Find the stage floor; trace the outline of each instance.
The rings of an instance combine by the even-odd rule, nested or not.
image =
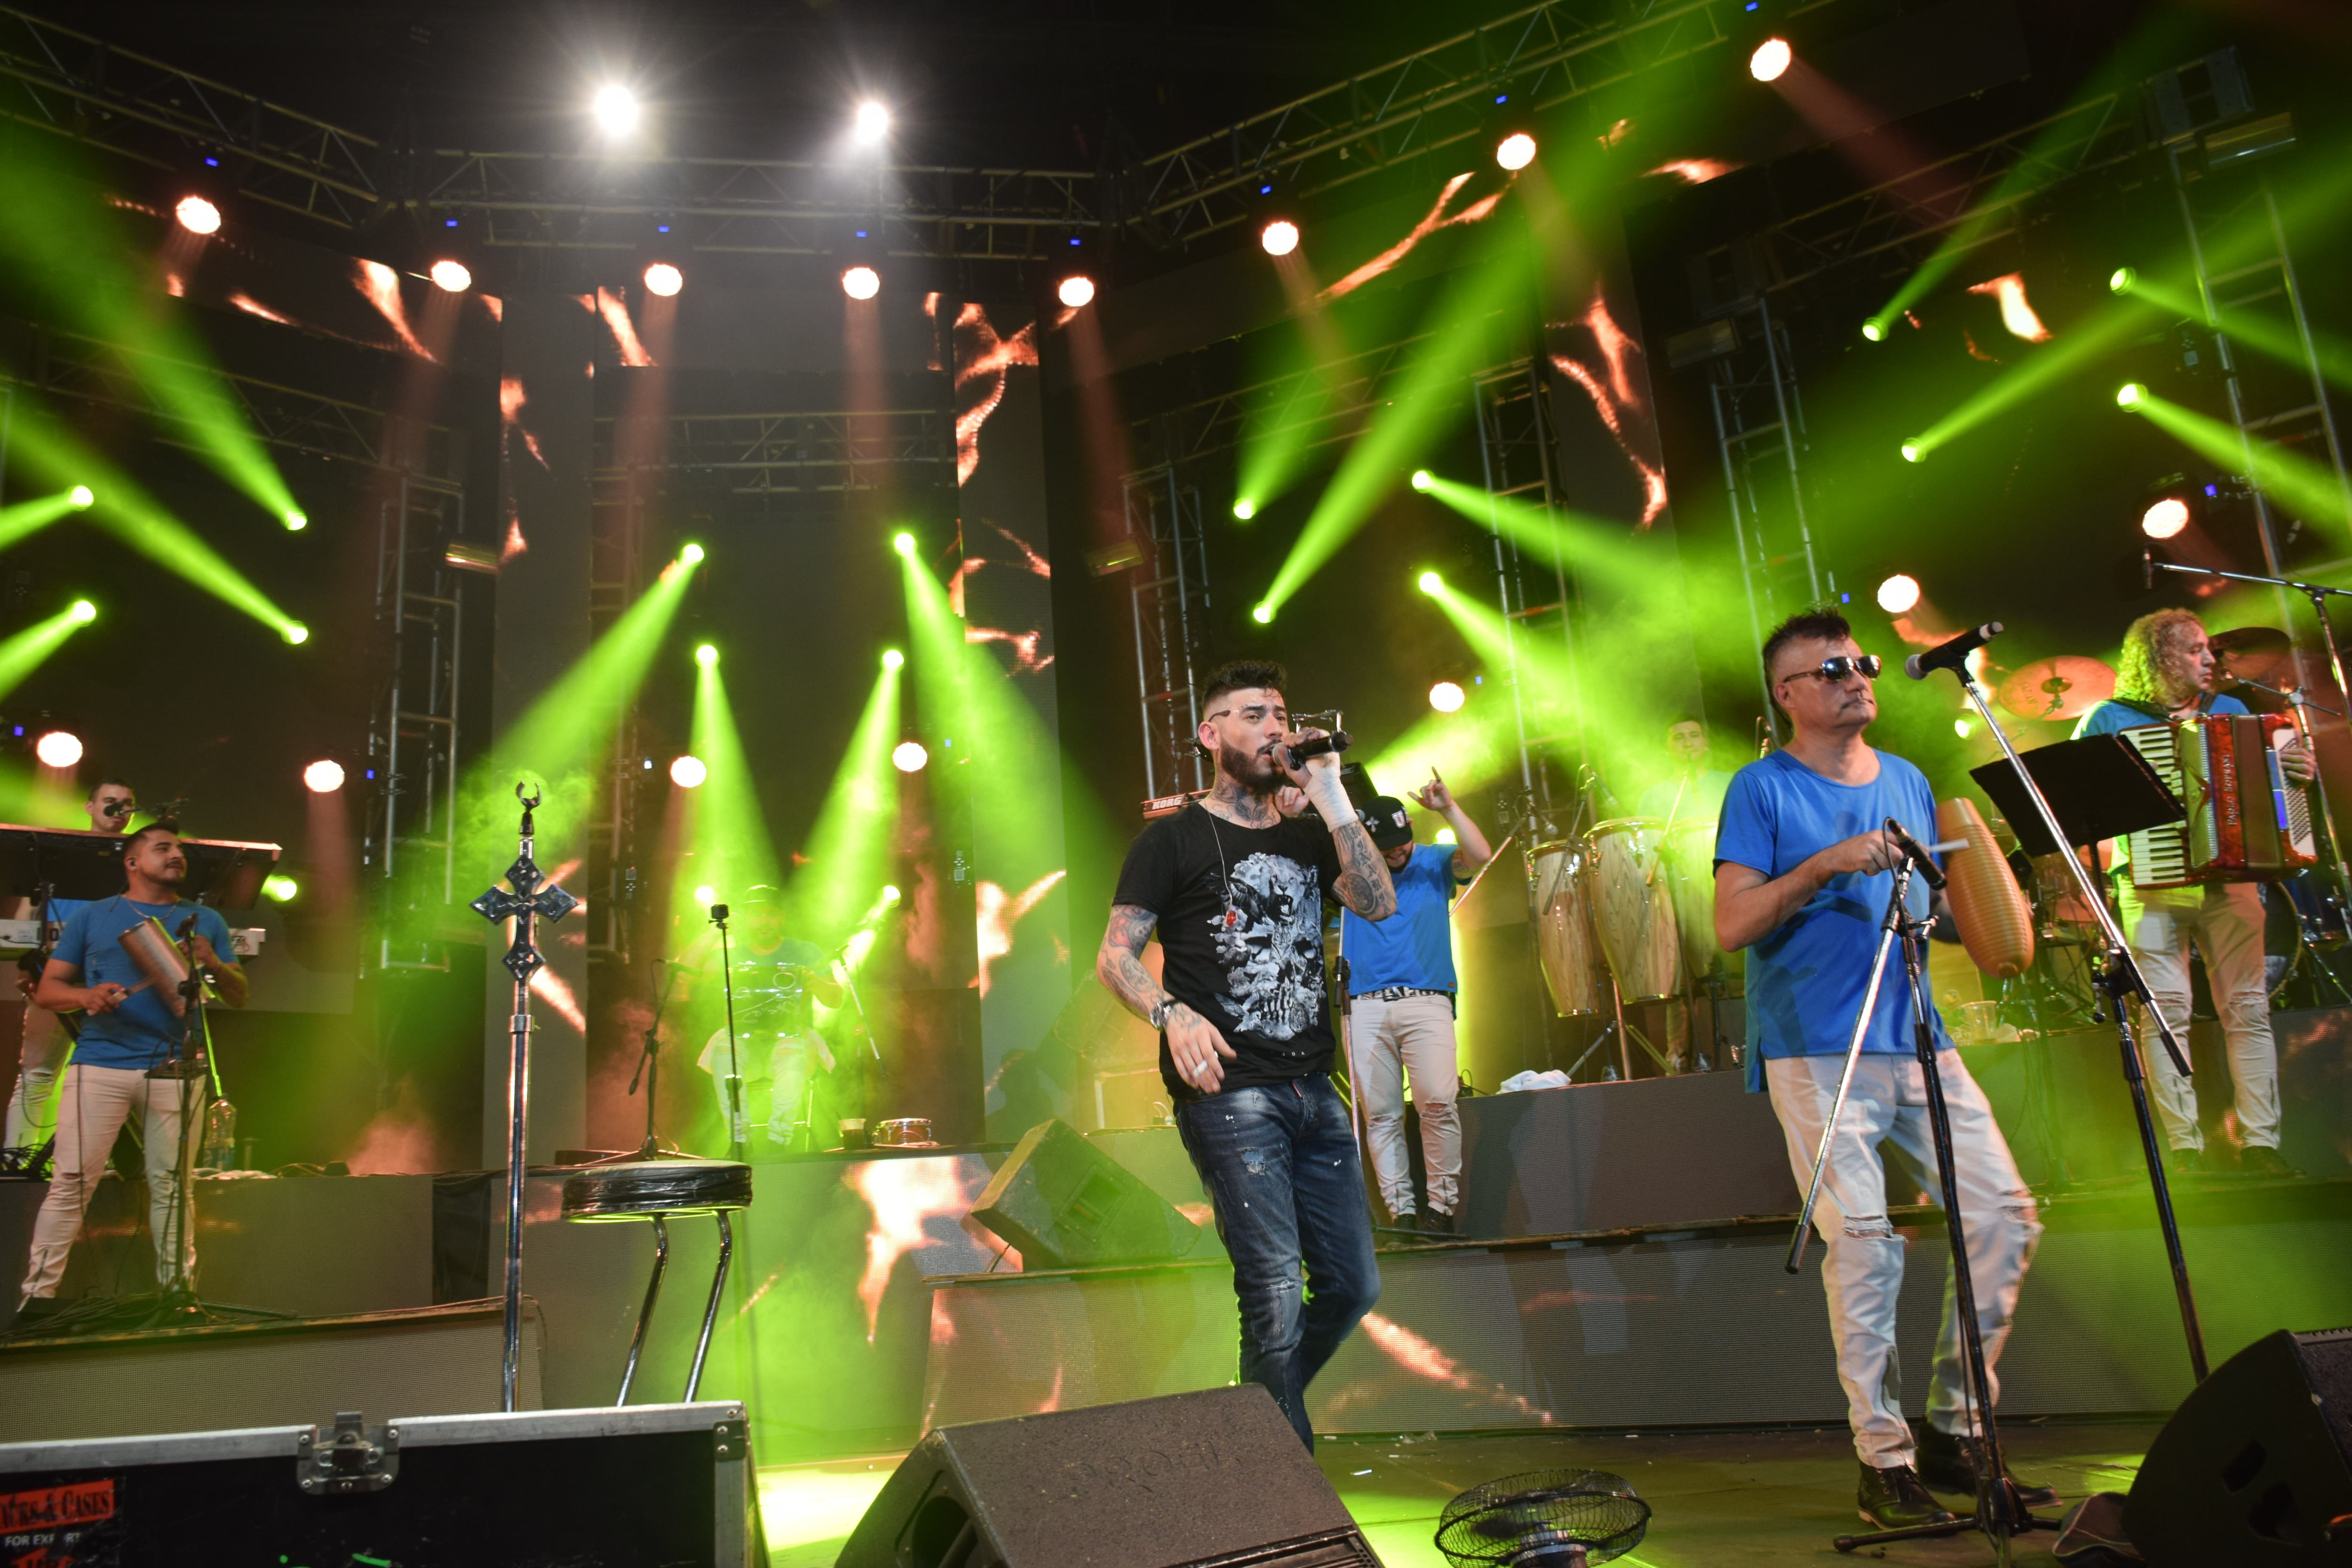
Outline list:
[[[1623,1563],[1654,1568],[1703,1568],[1871,1561],[1942,1568],[1990,1563],[1989,1545],[1978,1535],[1906,1544],[1843,1558],[1830,1546],[1832,1537],[1863,1528],[1852,1505],[1857,1464],[1847,1431],[1838,1429],[1771,1429],[1642,1436],[1521,1434],[1325,1438],[1317,1458],[1388,1568],[1445,1568],[1433,1541],[1438,1517],[1450,1498],[1481,1481],[1542,1468],[1592,1468],[1623,1474],[1655,1510],[1648,1537]],[[900,1455],[763,1468],[761,1488],[772,1568],[827,1568]],[[2126,1491],[2158,1425],[2150,1421],[2019,1421],[2002,1429],[2013,1469],[2059,1489],[2063,1510],[2091,1490]],[[2037,1532],[2021,1542],[2013,1561],[2022,1565],[2052,1564],[2053,1532]]]

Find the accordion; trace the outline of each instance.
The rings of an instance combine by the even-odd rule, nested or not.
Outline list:
[[[2120,731],[2184,808],[2185,819],[2134,833],[2128,836],[2128,858],[2134,887],[2148,889],[2280,879],[2315,864],[2316,851],[2307,792],[2285,781],[2276,752],[2297,739],[2292,720],[2275,715],[2208,716]]]

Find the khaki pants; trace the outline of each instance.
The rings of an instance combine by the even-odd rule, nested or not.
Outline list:
[[[1815,1212],[1832,1334],[1857,1451],[1864,1462],[1881,1468],[1916,1463],[1912,1436],[1903,1413],[1895,1331],[1906,1244],[1891,1225],[1880,1143],[1891,1141],[1922,1174],[1932,1198],[1940,1200],[1921,1068],[1912,1055],[1865,1054],[1859,1058]],[[1957,1180],[1989,1384],[1999,1399],[1994,1368],[2011,1324],[2021,1281],[2042,1230],[2034,1206],[1986,1100],[1954,1050],[1937,1056],[1951,1129]],[[1843,1054],[1767,1060],[1770,1100],[1780,1120],[1801,1190],[1808,1183],[1844,1059]],[[1942,1431],[1958,1433],[1973,1427],[1953,1291],[1948,1284],[1927,1404],[1928,1418]]]
[[[195,1259],[192,1218],[181,1201],[184,1191],[178,1164],[183,1095],[190,1115],[201,1116],[210,1090],[203,1080],[150,1079],[142,1069],[121,1069],[74,1063],[66,1068],[58,1089],[54,1173],[35,1223],[27,1270],[19,1300],[54,1295],[116,1138],[131,1115],[141,1115],[156,1275],[159,1288],[172,1283],[174,1240],[185,1272],[193,1279]]]
[[[1421,1129],[1428,1200],[1432,1207],[1451,1214],[1458,1213],[1462,1138],[1457,1108],[1459,1079],[1454,1017],[1448,997],[1423,994],[1389,1002],[1370,995],[1351,1000],[1349,1033],[1351,1079],[1366,1120],[1369,1153],[1383,1201],[1393,1216],[1415,1210],[1404,1131],[1404,1082],[1408,1073]]]

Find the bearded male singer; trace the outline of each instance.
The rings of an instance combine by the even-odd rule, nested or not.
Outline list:
[[[1899,854],[1883,827],[1893,817],[1921,843],[1934,841],[1936,801],[1919,768],[1862,740],[1878,712],[1873,683],[1881,661],[1862,653],[1843,616],[1824,611],[1793,616],[1772,632],[1762,651],[1771,698],[1792,725],[1788,745],[1740,769],[1724,800],[1716,849],[1717,939],[1726,952],[1748,948],[1748,1089],[1769,1090],[1801,1188],[1808,1183],[1865,992]],[[1880,1143],[1892,1142],[1931,1192],[1939,1193],[1909,984],[1894,963],[1872,1013],[1815,1212],[1832,1335],[1861,1468],[1856,1504],[1864,1520],[1884,1529],[1948,1521],[1929,1489],[1975,1495],[1981,1450],[1948,1283],[1927,1405],[1927,1424],[1916,1439],[1903,1412],[1895,1331],[1906,1244],[1892,1225]],[[2042,1227],[1987,1100],[1964,1067],[1930,1001],[1928,1012],[1946,1100],[1988,1382],[2008,1332],[2023,1276]],[[1928,911],[1930,889],[1915,877],[1908,894],[1917,915]],[[2053,1502],[2053,1492],[2019,1485],[2027,1507]]]
[[[1379,1297],[1379,1278],[1359,1158],[1347,1107],[1328,1079],[1335,1047],[1324,981],[1322,917],[1327,896],[1368,921],[1385,920],[1397,907],[1390,871],[1347,797],[1334,752],[1290,766],[1283,748],[1318,732],[1292,731],[1279,664],[1244,660],[1221,667],[1207,681],[1196,740],[1216,761],[1216,784],[1207,797],[1150,825],[1129,848],[1096,969],[1104,984],[1161,1033],[1160,1074],[1174,1100],[1178,1131],[1208,1194],[1233,1266],[1240,1314],[1240,1374],[1266,1387],[1310,1451],[1315,1442],[1305,1403],[1306,1387]],[[1275,797],[1286,785],[1301,789],[1322,820],[1284,817]],[[1139,955],[1156,931],[1164,950],[1164,984],[1151,978]]]

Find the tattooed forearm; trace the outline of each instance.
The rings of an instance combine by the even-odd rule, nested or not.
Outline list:
[[[1157,915],[1136,906],[1114,905],[1097,962],[1097,977],[1132,1012],[1144,1018],[1168,994],[1142,964],[1139,955],[1156,928]]]
[[[1342,904],[1367,921],[1382,921],[1396,910],[1396,896],[1389,868],[1359,819],[1351,812],[1341,817],[1333,833],[1342,868],[1333,889]]]

